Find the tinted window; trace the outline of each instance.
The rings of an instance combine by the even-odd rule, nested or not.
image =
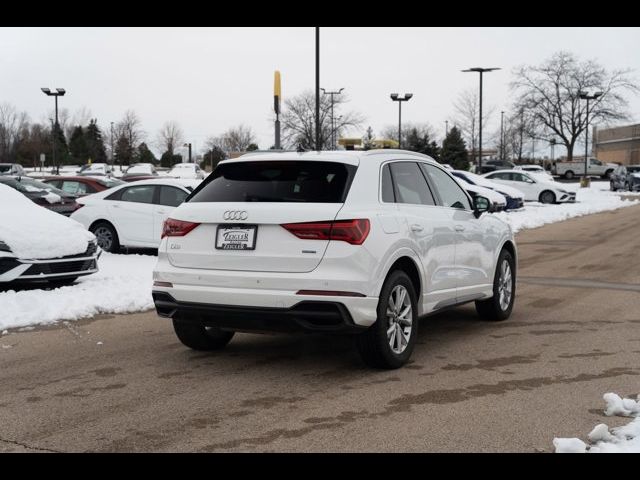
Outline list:
[[[162,205],[177,207],[179,205],[184,201],[188,194],[182,190],[174,187],[166,186],[160,186],[160,195],[159,204]]]
[[[508,172],[496,172],[486,177],[492,179],[510,180],[512,179],[511,174]]]
[[[427,183],[417,164],[412,162],[396,162],[391,164],[391,171],[398,198],[396,202],[401,203],[431,205],[435,205],[435,202]]]
[[[471,204],[466,194],[456,181],[452,179],[449,175],[439,168],[432,165],[422,164],[421,165],[428,175],[431,183],[435,188],[440,198],[442,206],[457,208],[462,208],[471,210]]]
[[[43,183],[46,183],[53,186],[57,188],[60,188],[61,182],[60,180],[44,180]]]
[[[150,185],[144,185],[142,186],[136,186],[123,189],[119,199],[122,201],[140,203],[152,203],[153,199],[154,190],[154,186]]]
[[[395,198],[393,188],[391,175],[390,171],[389,164],[385,164],[383,168],[382,175],[382,201],[389,203],[395,203]]]
[[[299,202],[322,203],[343,203],[346,196],[357,167],[335,162],[297,161],[254,161],[223,164],[218,165],[215,170],[195,191],[189,201],[198,202]]]
[[[515,181],[523,182],[528,183],[533,183],[533,181],[528,176],[518,173],[511,173],[511,179]]]

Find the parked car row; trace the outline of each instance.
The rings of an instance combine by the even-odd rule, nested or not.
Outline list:
[[[58,189],[52,185],[48,184],[26,176],[0,176],[0,183],[18,191],[35,203],[48,209],[66,216],[70,216],[80,205],[76,202],[77,196]]]

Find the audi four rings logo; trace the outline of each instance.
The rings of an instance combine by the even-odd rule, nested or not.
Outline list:
[[[248,213],[245,211],[225,211],[223,215],[224,220],[246,220],[248,217]]]

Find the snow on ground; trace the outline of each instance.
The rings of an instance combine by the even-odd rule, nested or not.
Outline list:
[[[153,308],[151,293],[152,283],[152,270],[157,260],[157,256],[145,255],[119,255],[103,252],[98,261],[100,272],[84,277],[80,277],[75,285],[48,290],[37,289],[16,291],[12,290],[0,292],[0,330],[38,324],[47,324],[62,320],[74,320],[104,313],[128,313],[147,310]]]
[[[635,417],[633,421],[624,426],[610,429],[606,424],[598,424],[587,436],[589,444],[577,438],[554,438],[555,453],[640,453],[640,394],[636,400],[628,398],[622,398],[614,393],[606,393],[603,397],[606,404],[605,415],[612,416]]]
[[[526,229],[539,227],[545,224],[558,222],[571,218],[640,204],[640,200],[633,198],[626,200],[617,193],[609,191],[609,182],[592,182],[591,188],[579,188],[579,184],[563,184],[562,188],[571,191],[576,191],[576,203],[550,204],[544,204],[537,202],[526,202],[524,208],[518,211],[498,212],[493,214],[511,225],[514,232]]]

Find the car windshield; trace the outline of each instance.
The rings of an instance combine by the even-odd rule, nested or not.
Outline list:
[[[10,164],[0,164],[0,174],[4,173],[9,172],[11,171],[12,165]]]
[[[11,178],[2,178],[4,179],[0,179],[0,183],[7,185],[21,192],[22,193],[33,193],[33,189],[31,190],[26,188],[26,186],[19,182],[15,179]],[[37,191],[39,191],[44,194],[45,193],[43,190],[39,190],[35,189]]]

